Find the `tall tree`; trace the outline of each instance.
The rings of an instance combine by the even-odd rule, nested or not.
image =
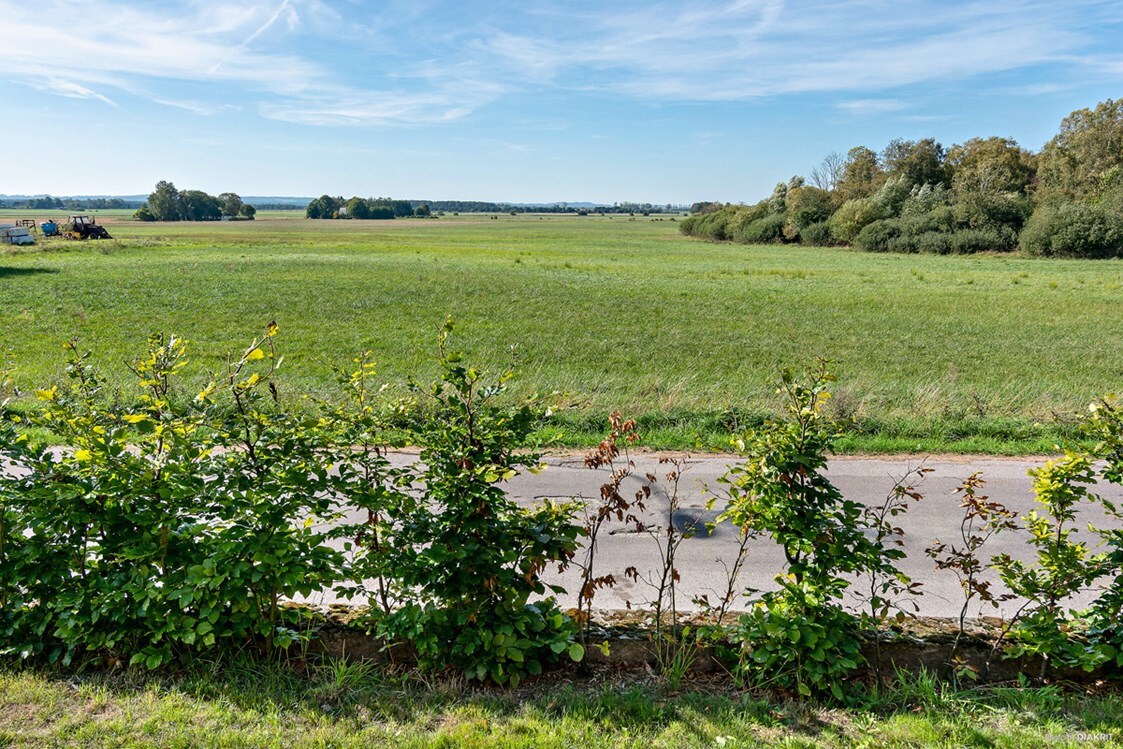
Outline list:
[[[354,219],[370,219],[370,204],[366,199],[355,196],[348,200],[345,206],[346,210],[346,217]]]
[[[1113,186],[1123,184],[1123,99],[1114,100],[1108,99],[1092,109],[1082,109],[1073,112],[1062,121],[1058,134],[1045,145],[1039,157],[1038,177],[1044,190],[1072,197],[1085,197],[1094,196]]]
[[[857,146],[849,150],[842,169],[842,174],[836,186],[837,198],[842,201],[872,196],[884,181],[885,177],[876,153],[865,146]]]
[[[161,180],[156,185],[154,190],[148,197],[147,203],[149,211],[157,221],[177,221],[183,218],[183,208],[180,194],[173,183]]]
[[[1013,139],[998,137],[971,139],[962,144],[955,145],[948,150],[946,162],[952,174],[951,188],[958,194],[994,195],[1014,193],[1025,194],[1032,187],[1036,172],[1036,160],[1033,154],[1022,148]]]
[[[306,217],[314,219],[328,219],[335,218],[340,207],[342,207],[342,198],[334,198],[326,194],[311,201],[306,209]]]
[[[902,177],[909,186],[928,184],[936,184],[948,181],[945,165],[945,152],[943,146],[931,137],[916,141],[894,139],[887,145],[882,154],[882,163],[889,176]]]
[[[824,157],[820,163],[811,172],[810,181],[813,186],[829,192],[834,190],[841,180],[845,171],[846,161],[839,152],[831,152]],[[670,210],[669,203],[666,210]]]
[[[222,215],[222,205],[219,199],[202,191],[194,190],[186,190],[179,194],[182,207],[182,216],[185,221],[207,221],[220,219]]]
[[[829,193],[825,190],[814,186],[801,186],[796,188],[789,190],[786,197],[787,223],[797,229],[803,229],[813,224],[825,221],[832,215],[833,209]]]
[[[243,205],[243,201],[237,194],[230,192],[224,192],[219,195],[218,199],[222,205],[222,215],[232,217],[239,215]]]

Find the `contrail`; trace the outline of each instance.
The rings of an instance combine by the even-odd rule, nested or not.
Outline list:
[[[281,4],[270,18],[255,31],[232,50],[210,70],[210,74],[214,74],[233,56],[244,49],[265,32],[274,25],[281,15],[290,5],[290,0],[284,0]]]

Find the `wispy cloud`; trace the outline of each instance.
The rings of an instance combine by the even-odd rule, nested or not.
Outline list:
[[[497,59],[508,62],[508,71],[542,84],[616,90],[636,97],[696,101],[733,100],[807,92],[878,92],[933,81],[959,80],[1059,61],[1083,44],[1101,20],[1115,18],[1114,3],[1089,0],[1059,4],[1037,0],[1019,0],[998,4],[897,3],[886,0],[846,0],[834,3],[745,0],[686,10],[673,3],[616,4],[614,14],[579,2],[552,16],[547,30],[537,34],[497,31],[478,42]]]
[[[95,82],[133,92],[146,80],[200,81],[230,83],[259,90],[282,92],[304,89],[328,72],[321,66],[286,53],[248,52],[222,65],[232,46],[230,37],[239,30],[235,25],[210,25],[209,13],[185,11],[177,14],[110,0],[92,0],[79,6],[62,0],[41,0],[32,8],[14,0],[0,0],[0,16],[5,17],[5,43],[0,48],[0,72],[8,77],[43,78],[52,76],[84,83]],[[232,14],[243,24],[261,13],[252,2],[243,11]]]
[[[32,82],[33,87],[47,92],[68,98],[83,99],[94,99],[113,106],[118,106],[111,99],[78,83],[53,77],[48,77],[44,80]]]
[[[872,116],[886,114],[904,109],[906,105],[901,101],[893,99],[858,99],[837,103],[837,108],[857,116]]]
[[[235,105],[204,102],[189,100],[177,100],[157,97],[152,99],[155,103],[165,106],[179,109],[191,112],[198,115],[211,116],[224,111],[235,111],[241,108]]]
[[[1089,52],[1087,40],[1123,15],[1114,0],[1011,0],[1001,3],[894,2],[890,0],[724,0],[705,4],[666,0],[620,0],[610,6],[591,0],[572,0],[563,6],[538,0],[467,5],[431,0],[391,0],[373,9],[356,0],[243,0],[233,5],[182,0],[153,3],[136,0],[0,0],[6,38],[0,49],[0,76],[66,97],[122,104],[135,95],[198,112],[217,112],[236,99],[265,117],[309,125],[435,124],[459,120],[503,97],[549,92],[591,92],[651,101],[735,101],[797,93],[829,93],[847,97],[838,107],[857,116],[899,111],[898,91],[904,87],[969,79],[1020,69],[1049,70],[1035,85],[1063,85],[1065,73],[1117,77],[1123,68],[1118,51]]]
[[[284,0],[273,14],[261,25],[232,50],[209,71],[212,75],[233,56],[241,52],[272,27],[280,18],[283,13],[289,11],[289,31],[294,30],[298,24],[298,17],[290,4],[291,0]]]
[[[314,95],[293,98],[280,102],[260,104],[259,110],[262,115],[269,118],[293,123],[309,125],[420,124],[433,124],[452,121],[464,117],[474,109],[470,104],[458,104],[441,95],[422,95],[339,92],[333,95]]]

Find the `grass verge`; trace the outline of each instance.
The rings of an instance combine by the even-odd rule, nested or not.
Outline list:
[[[603,676],[592,680],[564,683],[554,677],[515,691],[498,691],[409,674],[394,676],[364,665],[332,662],[298,671],[288,666],[238,659],[198,665],[176,676],[124,673],[61,674],[32,669],[0,668],[0,747],[565,747],[883,747],[1067,747],[1118,746],[1123,739],[1123,700],[1115,693],[1087,695],[1050,687],[1009,686],[959,691],[920,675],[894,687],[856,695],[845,705],[824,706],[806,702],[771,701],[759,695],[693,684],[673,693],[633,676]]]

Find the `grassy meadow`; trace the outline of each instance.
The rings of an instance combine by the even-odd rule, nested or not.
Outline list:
[[[329,395],[334,387],[330,366],[363,349],[373,350],[386,380],[396,387],[409,375],[434,376],[436,328],[448,314],[457,321],[456,343],[475,362],[499,367],[517,346],[519,392],[558,393],[566,405],[553,436],[566,445],[594,441],[603,415],[614,409],[642,417],[652,445],[666,447],[723,446],[729,427],[752,423],[776,408],[769,379],[780,365],[799,366],[820,355],[835,360],[834,412],[854,425],[842,446],[851,451],[942,451],[1014,453],[1049,451],[1095,396],[1118,389],[1123,381],[1123,262],[1037,259],[1007,255],[946,256],[865,254],[844,249],[716,244],[685,238],[667,217],[449,216],[436,220],[307,221],[292,213],[262,213],[256,222],[148,224],[126,221],[129,212],[99,211],[114,240],[88,243],[56,241],[0,250],[0,346],[16,364],[16,381],[25,391],[61,377],[61,341],[78,336],[115,380],[125,381],[127,362],[153,331],[175,332],[193,341],[193,380],[222,365],[224,354],[245,345],[271,319],[282,327],[283,390]],[[26,211],[3,211],[0,218],[32,216]]]

